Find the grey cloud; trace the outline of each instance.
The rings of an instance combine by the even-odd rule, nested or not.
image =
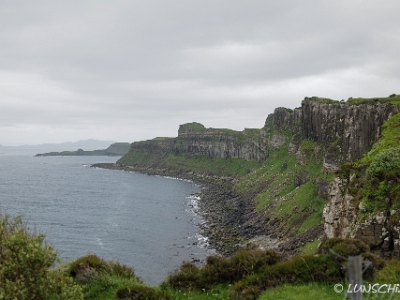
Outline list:
[[[0,10],[0,122],[19,127],[14,137],[7,133],[7,140],[16,142],[26,128],[41,128],[43,138],[55,139],[54,127],[72,137],[74,131],[65,128],[80,128],[75,139],[91,138],[98,129],[109,133],[103,138],[115,140],[112,135],[122,129],[126,140],[151,138],[158,129],[163,136],[175,133],[179,122],[198,121],[212,127],[223,126],[237,129],[262,125],[266,116],[277,106],[297,107],[304,96],[318,95],[339,99],[354,96],[383,96],[396,92],[400,80],[399,75],[400,26],[397,15],[400,8],[398,1],[320,1],[316,0],[296,1],[158,1],[41,1],[3,1]],[[0,132],[6,132],[11,127],[3,127]]]

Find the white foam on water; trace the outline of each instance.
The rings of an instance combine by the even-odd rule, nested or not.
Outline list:
[[[104,245],[101,240],[101,238],[96,238],[98,245],[103,249],[104,249]]]
[[[199,196],[195,195],[191,195],[186,197],[189,201],[190,202],[186,205],[190,208],[187,209],[187,211],[195,214],[198,214],[200,210],[199,205],[199,201],[202,199]]]
[[[178,180],[190,183],[195,183],[192,180],[186,179],[175,177],[170,176],[154,175],[156,177],[160,177],[168,179]]]
[[[197,245],[201,248],[208,248],[209,246],[209,239],[208,237],[204,237],[203,235],[196,233],[195,238],[196,236],[197,241]]]

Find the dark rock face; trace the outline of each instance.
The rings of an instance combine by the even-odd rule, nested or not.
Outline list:
[[[319,177],[317,177],[315,181],[316,193],[323,198],[323,199],[328,200],[329,192],[329,185],[330,183],[326,181]]]
[[[362,157],[380,137],[382,124],[398,111],[396,106],[378,103],[373,105],[361,104],[363,105],[348,105],[343,103],[331,104],[322,103],[317,101],[308,101],[306,100],[302,102],[302,129],[302,139],[310,139],[325,144],[328,148],[328,152],[325,156],[327,161],[339,163],[347,161],[355,161]]]
[[[301,172],[296,172],[295,176],[294,177],[294,186],[297,187],[298,187],[306,183],[310,180],[309,175],[309,173],[303,170],[299,171]]]
[[[298,108],[293,111],[289,110],[285,108],[276,108],[273,114],[268,115],[266,122],[266,128],[268,123],[272,123],[275,130],[279,132],[290,131],[294,133],[299,132],[302,113],[302,109]]]
[[[165,139],[155,140],[140,142],[135,142],[131,144],[130,151],[134,151],[152,153],[162,153],[166,151],[170,151],[173,147],[174,143],[174,139],[172,138],[167,138]]]
[[[179,147],[180,151],[192,155],[204,155],[210,158],[241,158],[247,160],[252,160],[261,161],[265,160],[264,142],[262,141],[259,129],[257,133],[249,134],[245,130],[241,132],[226,130],[221,130],[209,128],[203,132],[195,133],[185,133],[180,131],[178,136],[176,139],[176,143]]]
[[[397,106],[379,103],[373,104],[349,105],[341,102],[327,104],[320,101],[310,100],[304,100],[301,107],[291,111],[284,108],[277,108],[274,112],[267,117],[264,129],[266,152],[268,152],[268,147],[279,147],[282,143],[276,142],[283,139],[282,135],[277,135],[276,132],[291,132],[293,138],[288,149],[292,153],[297,153],[302,141],[307,140],[312,140],[321,145],[323,154],[324,167],[328,173],[335,171],[341,163],[348,161],[355,161],[362,157],[365,153],[371,149],[373,145],[380,137],[382,125],[386,121],[398,111]],[[298,158],[302,156],[301,152],[297,154]],[[273,130],[276,134],[271,134]]]
[[[184,154],[195,157],[203,155],[210,158],[241,158],[246,160],[265,161],[265,143],[262,138],[261,134],[261,130],[245,130],[241,132],[230,130],[222,130],[210,128],[198,131],[194,131],[181,125],[178,133],[178,137],[167,139],[153,140],[141,142],[136,142],[131,145],[130,151],[136,151],[141,152],[162,154],[168,152],[172,152],[176,154]]]

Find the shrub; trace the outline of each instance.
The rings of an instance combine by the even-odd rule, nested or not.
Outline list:
[[[116,262],[112,262],[111,265],[112,273],[116,275],[121,276],[125,278],[129,278],[139,280],[136,276],[133,269],[125,265],[121,265],[120,263]]]
[[[65,276],[61,270],[51,270],[51,268],[57,260],[56,253],[51,246],[44,243],[45,236],[42,234],[36,235],[31,233],[20,217],[12,219],[7,215],[0,217],[0,299],[83,299],[81,289],[73,283],[72,279]]]
[[[111,267],[104,261],[97,256],[93,254],[89,254],[79,258],[75,261],[70,264],[69,269],[69,275],[77,281],[77,282],[82,283],[88,282],[94,279],[100,272],[104,272]]]
[[[372,263],[364,273],[363,275],[363,279],[368,281],[372,281],[374,279],[376,272],[384,268],[386,264],[385,260],[381,257],[378,255],[374,254],[370,252],[366,252],[361,255],[363,259],[371,262]]]
[[[115,275],[123,277],[129,279],[134,279],[139,282],[140,281],[136,276],[132,268],[130,268],[117,262],[110,261],[106,261],[100,258],[94,254],[88,254],[84,256],[79,258],[73,262],[69,264],[69,275],[74,278],[78,282],[89,282],[100,274],[109,275]]]
[[[327,239],[324,243],[321,248],[323,254],[327,254],[329,253],[329,249],[331,249],[340,255],[345,256],[356,256],[369,251],[369,247],[361,241],[357,239],[330,238],[332,239]]]
[[[257,299],[261,292],[267,288],[288,283],[295,283],[293,284],[312,282],[337,282],[341,280],[341,274],[338,266],[331,255],[320,255],[318,256],[297,256],[289,260],[281,262],[271,266],[265,267],[262,271],[257,274],[251,275],[236,283],[233,287],[236,296],[242,299]]]
[[[352,256],[356,256],[361,255],[364,260],[368,260],[372,263],[365,272],[363,276],[365,280],[372,280],[376,271],[382,269],[385,265],[385,261],[379,256],[370,252],[369,251],[369,247],[361,241],[357,239],[351,239],[333,238],[325,241],[321,248],[322,253],[328,253],[330,248],[338,254],[345,257]],[[342,262],[345,268],[346,261],[342,261]]]
[[[257,273],[264,267],[268,265],[272,265],[276,263],[281,260],[281,256],[276,251],[270,250],[263,251],[259,249],[253,249],[251,250],[240,250],[235,253],[228,261],[230,272],[229,276],[225,277],[225,281],[220,281],[220,283],[228,283],[237,281],[241,279],[246,276]],[[210,271],[212,272],[215,270],[211,269]]]
[[[172,288],[180,290],[181,289],[190,291],[201,287],[200,280],[200,273],[198,268],[193,264],[188,262],[184,262],[179,270],[173,274],[168,277],[167,281],[167,285],[171,286]]]
[[[251,250],[241,250],[237,252],[230,258],[226,258],[218,256],[211,256],[207,257],[206,264],[202,269],[199,269],[194,265],[190,263],[184,263],[179,271],[169,277],[167,281],[168,285],[176,289],[190,290],[199,289],[209,289],[220,284],[233,283],[249,275],[257,273],[266,266],[274,264],[280,261],[281,257],[278,253],[272,250],[263,251],[258,249]]]
[[[400,168],[400,147],[395,147],[383,151],[375,156],[373,160],[367,170],[367,176],[370,178],[378,177],[382,177],[386,178],[389,174],[393,174],[394,171],[397,175]]]

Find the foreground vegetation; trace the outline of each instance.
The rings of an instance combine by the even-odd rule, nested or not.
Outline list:
[[[279,253],[272,250],[251,249],[238,251],[232,257],[208,256],[205,266],[201,268],[191,263],[183,263],[180,269],[173,273],[158,287],[149,287],[139,279],[131,268],[112,261],[105,261],[93,254],[89,254],[72,262],[60,264],[54,249],[44,241],[44,235],[34,235],[19,217],[12,219],[8,216],[3,216],[0,220],[0,299],[115,299],[155,299],[159,300],[182,299],[289,299],[296,294],[300,300],[312,297],[327,299],[337,299],[338,295],[333,292],[333,285],[343,282],[343,270],[333,256],[328,253],[329,248],[342,255],[361,255],[373,263],[366,279],[384,283],[396,283],[400,274],[400,263],[391,261],[385,265],[385,261],[371,253],[366,245],[357,240],[335,239],[327,240],[316,255],[302,255],[286,260]]]

